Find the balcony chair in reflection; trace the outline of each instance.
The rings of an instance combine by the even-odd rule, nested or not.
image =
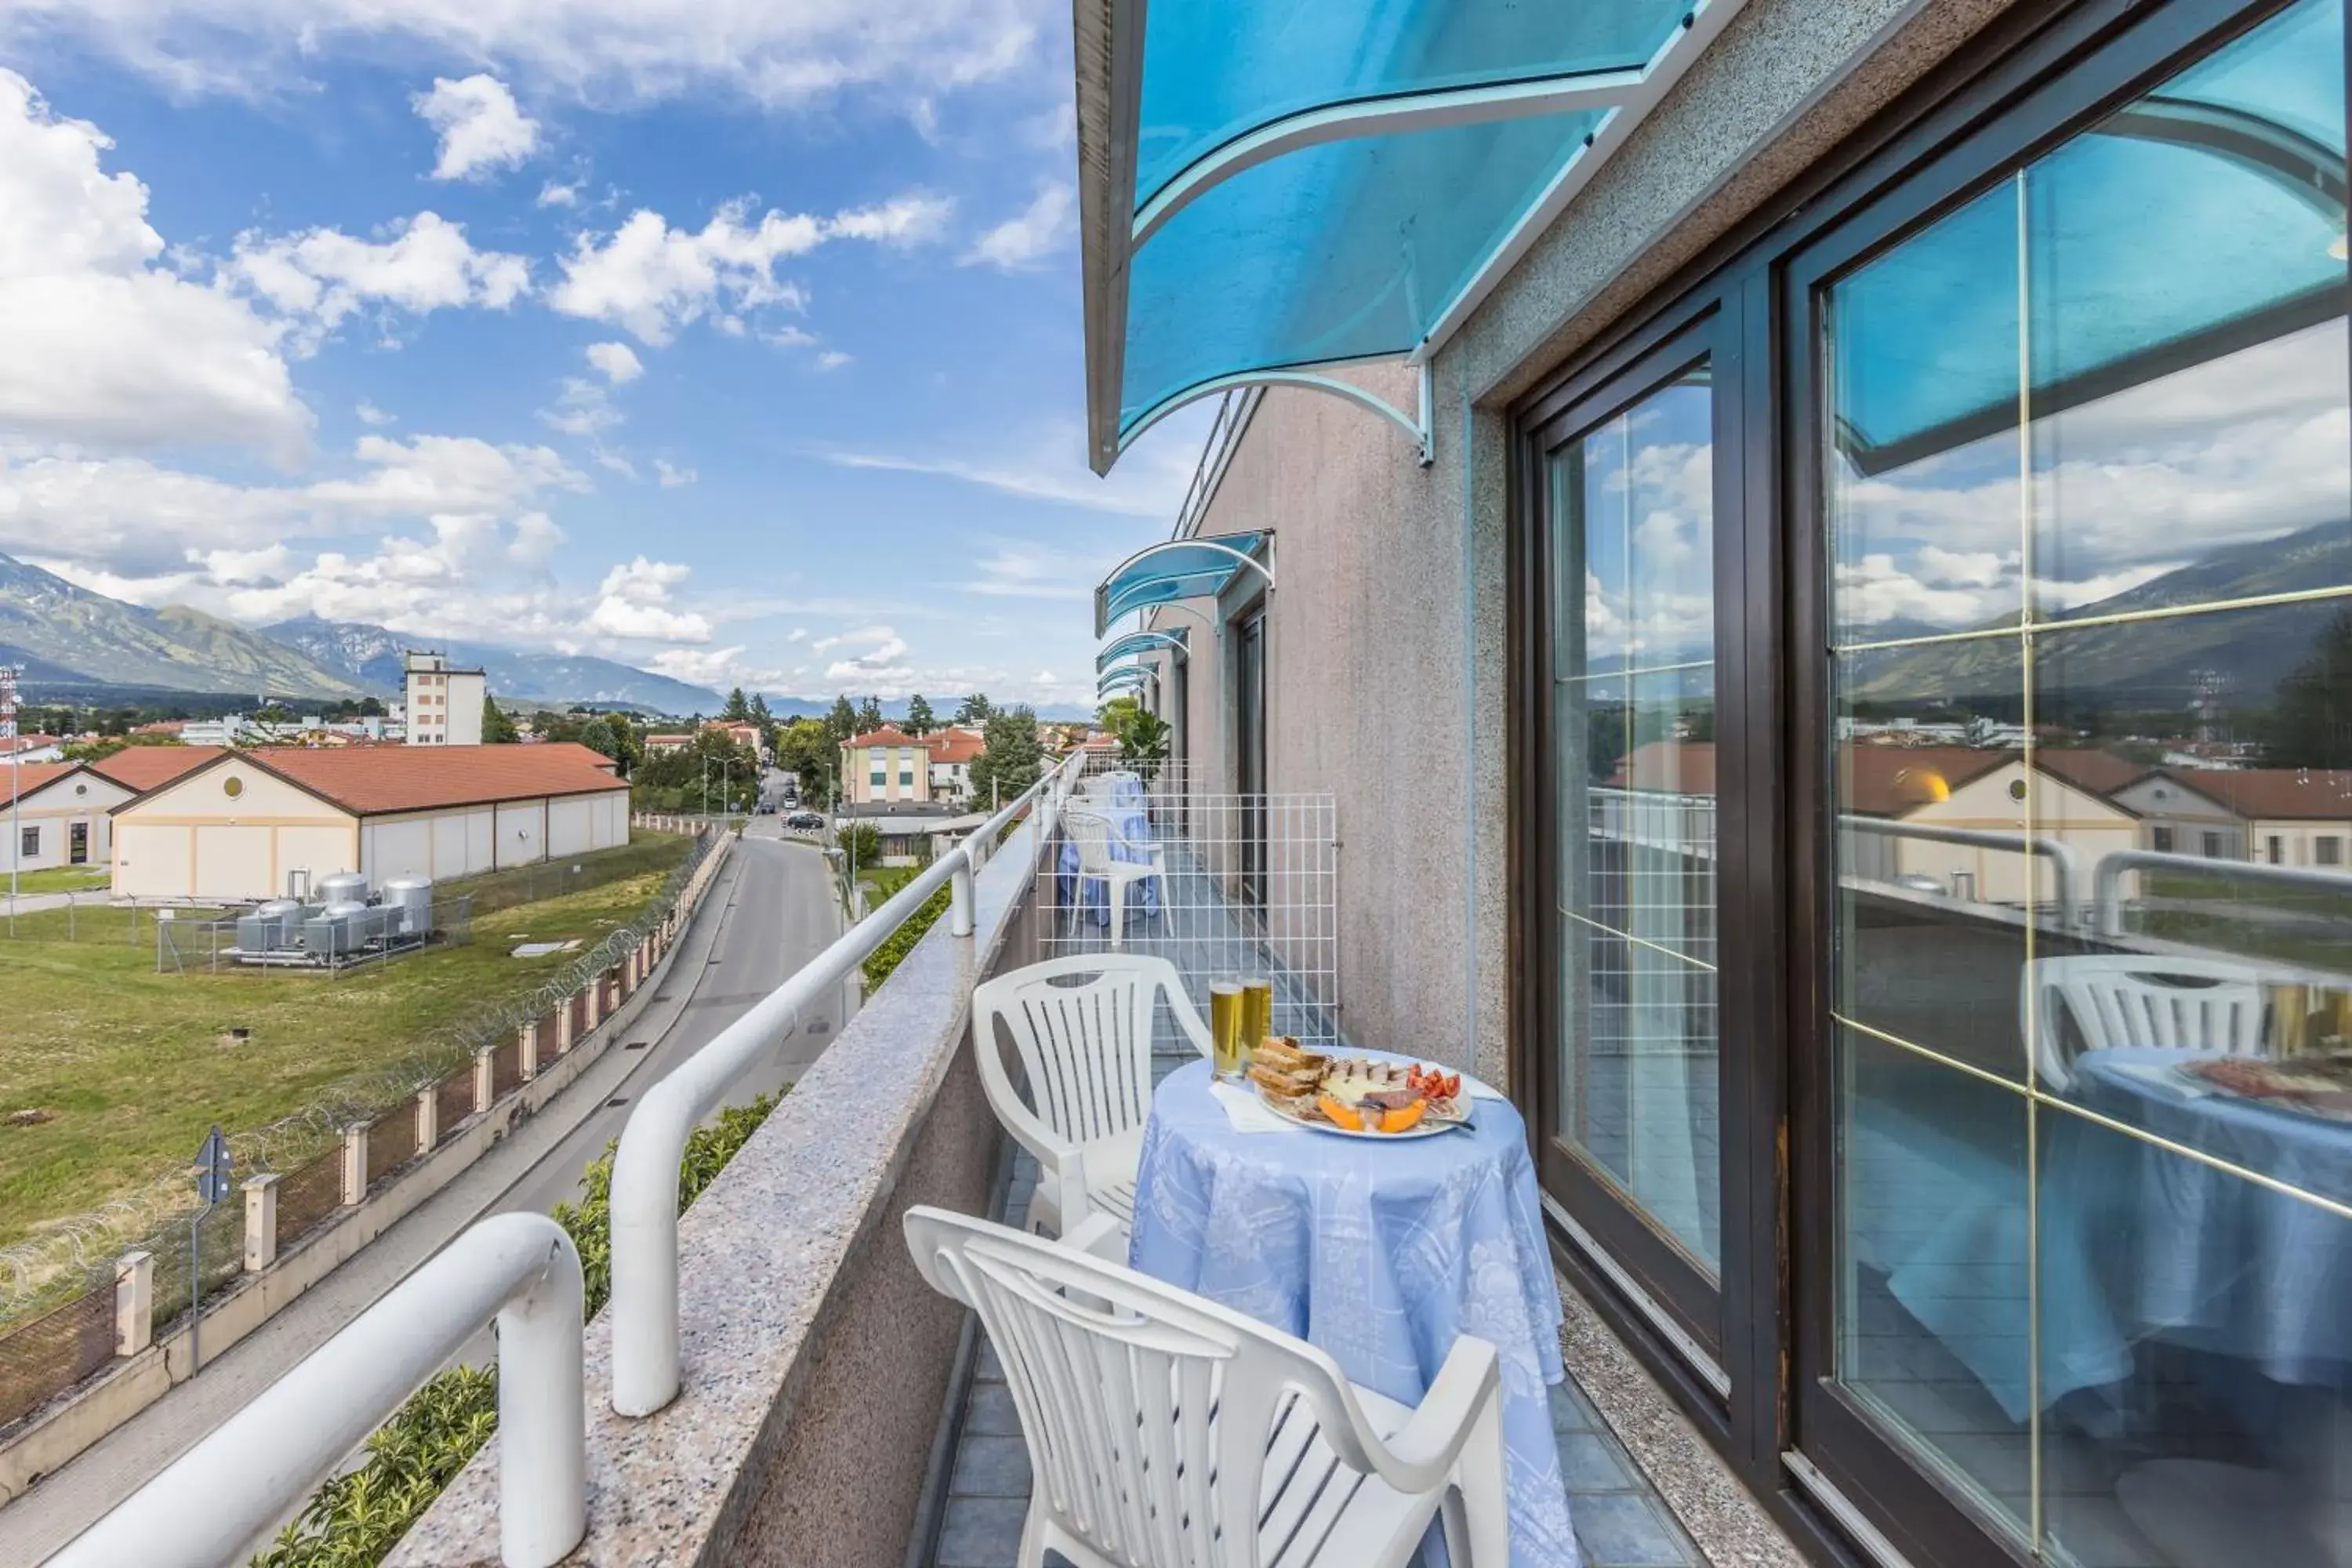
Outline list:
[[[1249,1318],[1081,1250],[938,1209],[914,1207],[904,1222],[918,1268],[935,1289],[974,1309],[1003,1364],[1034,1473],[1017,1568],[1040,1568],[1051,1551],[1081,1568],[1395,1568],[1412,1557],[1432,1517],[1440,1517],[1454,1568],[1505,1568],[1508,1554],[1498,1361],[1493,1345],[1475,1337],[1458,1337],[1420,1405],[1411,1408],[1349,1382],[1325,1352]]]
[[[1138,1164],[1151,1098],[1153,1025],[1163,999],[1178,1026],[1204,1058],[1213,1051],[1211,1036],[1171,962],[1142,955],[1096,953],[1061,957],[1008,973],[974,988],[971,1026],[981,1080],[992,1111],[1010,1135],[1039,1162],[1040,1176],[1031,1205],[1032,1218],[1055,1236],[1066,1236],[1091,1214],[1106,1215],[1124,1234],[1131,1221]],[[1031,1094],[1025,1101],[1009,1075],[998,1031],[1000,1021],[1012,1042]]]
[[[1157,883],[1160,914],[1171,937],[1175,917],[1165,867],[1165,847],[1156,841],[1137,842],[1121,833],[1108,814],[1108,802],[1085,801],[1065,814],[1065,828],[1077,847],[1079,861],[1070,918],[1084,921],[1088,887],[1100,885],[1106,900],[1109,947],[1116,952],[1122,947],[1128,890],[1139,884]],[[1142,859],[1121,858],[1121,852],[1142,855]]]
[[[2085,954],[2040,960],[2028,967],[2021,1004],[2021,1023],[2035,1044],[2036,1071],[2050,1089],[2062,1093],[2071,1086],[2075,1050],[2064,1037],[2063,1025],[2071,1016],[2084,1050],[2127,1047],[2168,1049],[2210,1056],[2254,1057],[2267,1055],[2264,999],[2256,971],[2242,963],[2215,960],[2119,954]]]

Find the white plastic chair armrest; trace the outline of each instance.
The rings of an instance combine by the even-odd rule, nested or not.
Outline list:
[[[1064,1246],[1122,1267],[1128,1263],[1129,1239],[1127,1229],[1110,1215],[1099,1210],[1094,1210],[1059,1238]]]
[[[1374,1474],[1400,1491],[1420,1496],[1436,1489],[1450,1476],[1486,1405],[1499,1399],[1499,1363],[1495,1346],[1481,1338],[1459,1336],[1436,1377],[1404,1427],[1385,1442],[1371,1432],[1352,1395],[1348,1398],[1348,1412]]]
[[[1179,1027],[1204,1059],[1213,1057],[1213,1040],[1207,1024],[1181,986],[1162,985],[1161,994]]]
[[[993,1020],[975,1019],[975,1029],[985,1023],[991,1033],[982,1036],[978,1054],[984,1095],[999,1121],[1018,1144],[1036,1159],[1041,1168],[1041,1181],[1055,1181],[1064,1196],[1084,1197],[1083,1163],[1079,1146],[1057,1133],[1023,1101],[1003,1067],[992,1037]],[[1086,1212],[1083,1205],[1075,1209],[1065,1205],[1063,1215]]]

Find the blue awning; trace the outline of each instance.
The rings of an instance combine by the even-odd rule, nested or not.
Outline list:
[[[2035,419],[2345,315],[2347,303],[2343,12],[2335,5],[2307,5],[2287,14],[2138,99],[1837,285],[1839,448],[1862,473],[1876,475],[2018,427],[2021,387]]]
[[[1106,671],[1119,660],[1137,655],[1149,655],[1171,648],[1181,655],[1188,638],[1188,627],[1178,627],[1131,632],[1115,639],[1104,647],[1097,657],[1097,673]]]
[[[1311,367],[1433,352],[1737,11],[1741,0],[1596,0],[1583,4],[1496,0],[1080,0],[1076,54],[1092,457],[1098,472],[1154,420],[1190,399],[1251,380],[1313,379]]]
[[[1271,582],[1271,573],[1254,557],[1268,536],[1263,531],[1170,541],[1146,548],[1115,568],[1096,589],[1097,637],[1106,636],[1118,617],[1139,609],[1186,598],[1219,595],[1236,573],[1246,570],[1261,573]]]

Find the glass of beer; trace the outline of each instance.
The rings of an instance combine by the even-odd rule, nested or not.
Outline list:
[[[1234,1079],[1241,1076],[1245,1050],[1244,1041],[1246,1005],[1244,986],[1237,983],[1219,982],[1210,986],[1210,1004],[1213,1072],[1220,1079]]]
[[[1272,1034],[1273,989],[1270,978],[1257,975],[1242,982],[1244,1002],[1243,1037],[1244,1050],[1253,1051]]]

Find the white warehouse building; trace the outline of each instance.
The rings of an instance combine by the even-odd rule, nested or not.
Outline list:
[[[132,900],[245,901],[283,896],[302,873],[311,884],[336,871],[359,871],[374,882],[405,875],[444,879],[624,845],[629,833],[628,788],[604,756],[573,743],[415,748],[386,746],[228,752],[113,812],[113,892]]]

